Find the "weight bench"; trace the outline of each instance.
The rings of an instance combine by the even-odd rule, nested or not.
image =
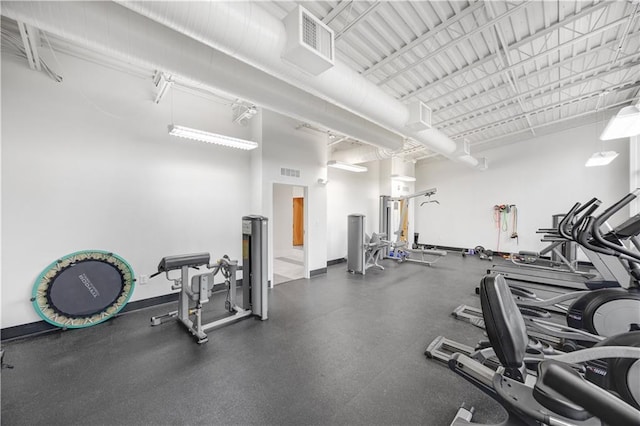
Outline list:
[[[154,277],[164,272],[168,280],[173,281],[172,290],[180,290],[177,310],[164,315],[151,317],[151,326],[159,325],[169,319],[175,318],[179,321],[196,337],[199,344],[207,342],[208,338],[205,331],[252,315],[252,311],[242,308],[236,304],[236,272],[241,269],[236,260],[231,260],[226,256],[211,265],[209,253],[196,253],[183,255],[169,256],[162,258],[158,266],[158,270],[150,277]],[[214,277],[220,271],[224,277],[228,293],[228,297],[225,307],[232,315],[217,320],[206,324],[202,324],[202,305],[208,302],[214,288]],[[196,275],[189,280],[189,268],[199,269],[201,266],[214,270],[210,272]],[[169,271],[180,270],[182,275],[178,278],[169,278]],[[189,307],[192,301],[196,302],[195,307]],[[191,315],[195,316],[195,320],[191,320]]]

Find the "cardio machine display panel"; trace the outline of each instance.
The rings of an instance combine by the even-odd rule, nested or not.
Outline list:
[[[124,307],[132,295],[134,287],[134,274],[130,265],[122,258],[111,252],[92,250],[72,253],[51,263],[39,276],[34,285],[31,299],[35,310],[45,321],[62,328],[83,328],[101,323],[112,317]]]

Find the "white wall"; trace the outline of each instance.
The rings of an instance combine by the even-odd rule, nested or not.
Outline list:
[[[422,242],[447,246],[471,248],[480,245],[495,251],[498,247],[497,232],[493,217],[493,206],[497,204],[516,204],[519,212],[518,223],[519,244],[504,234],[500,240],[500,251],[513,252],[520,250],[538,251],[546,245],[535,232],[538,227],[550,227],[552,214],[565,212],[577,201],[585,202],[592,197],[599,197],[605,205],[613,202],[628,193],[629,179],[629,140],[607,141],[602,145],[597,139],[603,125],[599,123],[585,126],[527,140],[526,143],[518,143],[482,152],[490,161],[489,170],[482,172],[448,161],[438,161],[418,164],[416,191],[436,186],[439,205],[429,204],[417,209],[417,228]],[[586,168],[584,164],[591,154],[602,147],[606,150],[615,150],[621,154],[610,166]],[[629,211],[625,210],[622,214],[614,217],[610,223],[618,224]]]
[[[263,123],[262,137],[263,141],[261,157],[262,179],[262,214],[269,218],[273,218],[273,183],[279,183],[305,187],[305,262],[308,272],[326,267],[327,255],[327,191],[325,186],[318,183],[318,179],[327,177],[327,135],[305,129],[297,130],[300,122],[273,112],[264,110],[262,115]],[[300,170],[300,177],[281,176],[281,168]],[[269,279],[273,279],[273,256],[270,256]],[[273,236],[273,221],[270,219],[269,232]],[[271,237],[269,251],[273,253],[273,239]]]
[[[373,232],[379,232],[379,161],[364,164],[369,170],[364,173],[356,173],[332,168],[328,168],[327,199],[327,259],[332,260],[346,257],[347,251],[347,215],[352,214],[362,214],[366,215],[365,230],[369,235]]]
[[[25,63],[2,52],[2,328],[39,320],[29,301],[34,280],[50,262],[71,252],[86,249],[110,250],[124,257],[132,266],[137,275],[154,273],[161,256],[207,250],[215,258],[227,254],[235,258],[241,257],[241,216],[250,213],[250,152],[172,138],[167,132],[172,106],[176,123],[239,137],[249,137],[250,130],[231,123],[231,108],[216,101],[177,91],[158,105],[153,103],[154,87],[150,78],[136,77],[58,54],[64,81],[59,85],[44,74],[29,70]],[[160,275],[148,285],[136,287],[132,301],[168,293],[170,284]]]

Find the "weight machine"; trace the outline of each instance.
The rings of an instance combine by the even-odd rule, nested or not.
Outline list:
[[[159,263],[157,272],[150,277],[165,273],[167,279],[173,282],[171,290],[180,290],[178,298],[178,309],[161,316],[151,317],[151,326],[159,325],[173,318],[181,322],[200,344],[208,342],[206,331],[251,316],[255,316],[262,320],[268,319],[267,244],[267,218],[260,216],[244,216],[242,222],[242,230],[243,266],[238,265],[238,260],[232,260],[226,255],[211,265],[209,253],[198,253],[163,257]],[[202,324],[202,306],[209,301],[214,290],[214,278],[219,272],[224,277],[226,292],[225,308],[230,315],[206,324]],[[238,270],[243,270],[242,287],[242,302],[237,302],[237,274]],[[204,266],[212,271],[189,277],[189,268],[198,269]],[[169,273],[178,269],[182,272],[178,278],[171,278]]]
[[[389,247],[385,249],[382,253],[384,257],[398,260],[400,262],[413,262],[423,264],[430,266],[448,253],[443,250],[421,248],[416,244],[414,248],[409,246],[404,230],[404,225],[408,220],[408,214],[411,199],[421,197],[427,197],[427,201],[423,201],[420,205],[428,203],[440,203],[436,200],[429,199],[437,192],[436,187],[405,196],[399,197],[380,196],[380,234],[391,235],[390,231],[392,228],[392,210],[397,210],[399,205],[399,223],[397,231],[392,233],[396,236],[394,241],[390,241]],[[415,257],[417,255],[421,256],[419,258]]]
[[[378,233],[366,234],[365,230],[365,215],[357,214],[352,214],[348,216],[348,241],[347,268],[348,272],[365,274],[367,269],[374,267],[384,270],[384,267],[377,262],[383,258],[383,253],[391,243],[385,240],[386,235]]]

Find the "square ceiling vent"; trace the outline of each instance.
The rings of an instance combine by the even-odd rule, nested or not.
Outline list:
[[[426,130],[431,128],[431,109],[427,105],[420,101],[415,101],[408,104],[409,114],[409,120],[406,125],[409,128],[413,130],[418,131]]]
[[[283,21],[286,31],[286,43],[282,58],[292,63],[298,67],[314,75],[318,75],[330,68],[334,65],[334,31],[301,6],[297,6],[294,10],[287,15]]]

